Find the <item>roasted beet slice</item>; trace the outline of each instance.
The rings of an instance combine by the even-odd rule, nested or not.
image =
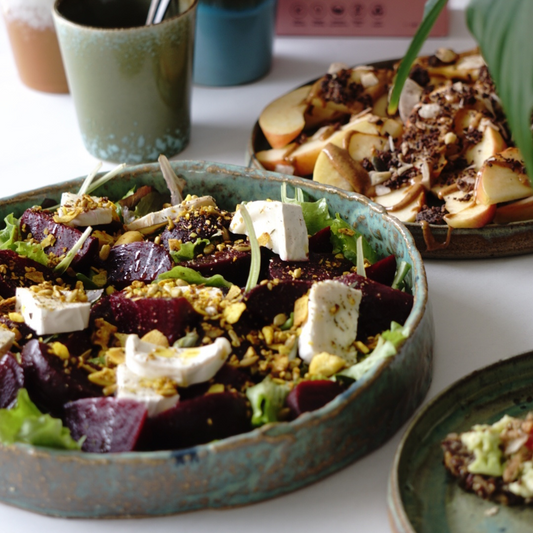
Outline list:
[[[49,235],[53,235],[53,244],[44,248],[44,251],[48,254],[52,253],[56,256],[60,257],[67,253],[78,241],[83,233],[80,230],[54,221],[52,215],[43,211],[35,209],[27,209],[23,214],[20,220],[21,229],[24,235],[31,234],[34,239],[40,242]],[[98,253],[99,245],[97,239],[89,236],[80,251],[76,254],[72,263],[72,267],[77,268],[81,268],[89,264]]]
[[[245,301],[248,313],[242,317],[247,321],[247,326],[251,327],[260,328],[267,324],[272,324],[274,317],[282,312],[288,317],[293,310],[295,301],[306,293],[310,288],[313,282],[302,280],[291,280],[278,281],[278,283],[270,282],[266,284],[260,284],[247,293]]]
[[[127,298],[121,293],[115,293],[109,298],[109,302],[112,315],[111,322],[118,327],[119,331],[123,333],[137,333],[140,337],[152,330],[157,329],[166,336],[171,344],[181,337],[185,335],[187,328],[193,327],[199,322],[201,315],[197,313],[186,298],[145,298],[133,299]]]
[[[238,368],[228,364],[224,364],[214,377],[210,381],[193,385],[188,387],[179,387],[180,402],[204,395],[208,390],[212,384],[222,384],[238,391],[243,391],[246,384],[253,385],[254,383],[250,381],[250,376]]]
[[[270,279],[290,280],[295,279],[311,281],[320,281],[336,277],[350,271],[353,265],[350,261],[344,258],[338,258],[331,254],[309,253],[309,261],[282,261],[279,257],[275,257],[270,260],[269,273]]]
[[[370,266],[365,269],[366,276],[376,282],[389,286],[393,283],[397,267],[395,255],[389,255]]]
[[[309,251],[312,253],[332,253],[333,249],[330,239],[331,231],[329,226],[320,230],[309,238]]]
[[[103,398],[86,398],[67,403],[64,408],[64,414],[63,419],[66,426],[70,429],[72,437],[77,440],[84,436],[86,437],[82,445],[82,450],[86,452],[102,453],[125,452],[135,450],[136,446],[147,416],[147,411],[144,405],[129,399],[119,399],[111,397]]]
[[[251,256],[249,251],[241,251],[234,249],[227,249],[229,250],[220,251],[188,261],[180,263],[180,265],[196,270],[205,277],[209,277],[218,274],[224,277],[226,280],[239,286],[245,286],[251,263]]]
[[[290,411],[291,418],[295,418],[305,412],[313,411],[322,407],[331,401],[345,389],[342,385],[336,382],[328,380],[310,380],[301,382],[289,393],[286,400],[286,404]]]
[[[40,283],[44,281],[53,281],[55,277],[52,270],[28,258],[22,256],[11,250],[0,250],[0,296],[3,298],[9,298],[15,296],[16,287],[26,287]]]
[[[0,360],[0,408],[11,408],[16,401],[18,390],[24,387],[24,375],[23,370],[12,354],[6,353]]]
[[[205,443],[251,430],[250,419],[250,414],[245,397],[237,393],[223,392],[224,393],[209,394],[179,402],[175,407],[163,412],[156,416],[147,420],[143,437],[143,447],[147,449],[178,449]]]
[[[21,363],[24,373],[25,385],[32,400],[42,409],[56,414],[60,414],[65,403],[82,398],[91,397],[97,397],[102,395],[102,388],[88,381],[88,373],[70,362],[65,367],[64,360],[52,353],[49,345],[34,339],[26,343],[21,353]]]
[[[342,282],[362,291],[362,298],[359,311],[358,328],[357,339],[365,339],[369,336],[378,334],[382,331],[390,328],[391,320],[403,324],[404,324],[411,311],[413,303],[413,296],[407,293],[376,282],[370,279],[358,275],[354,273],[350,273],[336,279]]]
[[[169,239],[174,239],[183,243],[190,242],[194,242],[198,239],[210,239],[217,235],[223,236],[229,226],[231,218],[210,208],[197,210],[190,213],[173,221],[173,226],[171,229],[167,228],[161,233],[161,244],[169,249]]]
[[[108,272],[108,282],[119,288],[123,288],[135,281],[151,282],[156,279],[159,274],[166,272],[174,266],[173,262],[168,252],[161,246],[149,241],[143,241],[139,242],[134,242],[113,247],[107,259],[104,263],[104,266]]]

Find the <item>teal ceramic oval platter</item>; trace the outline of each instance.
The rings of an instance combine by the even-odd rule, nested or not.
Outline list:
[[[103,454],[58,451],[18,444],[0,447],[0,501],[39,513],[65,517],[93,518],[154,516],[210,508],[223,508],[252,503],[284,494],[319,480],[373,451],[393,435],[412,414],[426,395],[432,377],[433,323],[428,301],[427,283],[422,261],[411,236],[405,227],[367,199],[304,180],[288,178],[279,174],[233,166],[190,161],[172,163],[174,170],[188,182],[184,193],[213,195],[222,208],[231,209],[241,201],[256,199],[279,199],[281,185],[287,182],[302,189],[309,199],[326,198],[332,212],[337,212],[364,234],[380,255],[393,254],[412,265],[410,281],[414,298],[413,309],[406,323],[412,333],[397,354],[372,369],[334,400],[319,410],[304,414],[294,421],[267,425],[248,433],[184,450]],[[97,193],[114,198],[121,197],[135,185],[150,184],[164,191],[165,185],[157,164],[125,168],[118,177],[104,185]],[[40,203],[46,198],[59,199],[61,192],[78,190],[82,178],[4,199],[0,205],[0,217],[14,211],[17,216],[28,207]]]
[[[445,471],[440,443],[450,432],[458,433],[469,430],[474,424],[493,424],[505,414],[521,417],[533,409],[533,351],[493,364],[466,376],[438,395],[416,416],[402,440],[396,454],[389,482],[388,500],[390,523],[395,533],[524,533],[532,531],[533,509],[522,506],[508,507],[484,500],[461,489],[454,478]]]

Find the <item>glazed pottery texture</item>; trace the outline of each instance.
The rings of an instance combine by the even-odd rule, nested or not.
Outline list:
[[[160,154],[171,156],[180,152],[188,145],[190,134],[190,108],[196,4],[196,0],[186,0],[178,3],[187,9],[180,14],[167,13],[167,18],[159,25],[143,26],[150,0],[87,0],[58,0],[55,5],[54,19],[69,85],[74,101],[83,141],[88,151],[99,159],[132,164],[155,161]]]
[[[267,74],[272,64],[273,42],[275,30],[276,0],[199,0],[197,15],[197,28],[194,63],[194,82],[202,85],[213,86],[228,86],[249,83]]]
[[[184,193],[213,195],[222,208],[233,210],[238,202],[256,199],[280,199],[281,184],[302,188],[309,201],[325,197],[332,212],[337,212],[367,238],[382,257],[391,253],[412,265],[410,280],[414,296],[413,311],[406,322],[412,333],[397,355],[382,362],[325,407],[305,414],[294,421],[267,425],[245,434],[183,450],[100,455],[57,451],[23,445],[0,446],[0,500],[32,511],[66,517],[114,517],[158,515],[208,508],[221,508],[250,503],[280,495],[314,482],[342,468],[380,446],[399,429],[425,397],[432,376],[433,323],[427,300],[428,294],[424,268],[411,236],[404,227],[367,199],[303,180],[288,178],[278,174],[204,162],[171,163],[177,174],[188,182]],[[165,187],[158,164],[128,168],[96,192],[111,198],[121,197],[135,185],[151,184],[163,191]],[[79,189],[82,179],[4,199],[0,207],[1,218],[14,211],[17,217],[24,209],[48,198],[59,199],[62,191]]]
[[[533,351],[491,365],[466,376],[438,395],[419,413],[404,436],[396,454],[389,484],[389,516],[394,533],[496,533],[501,532],[526,533],[531,531],[533,520],[533,508],[521,506],[511,507],[499,504],[497,515],[490,512],[495,506],[494,502],[486,501],[461,489],[456,479],[448,474],[443,464],[443,454],[440,444],[447,434],[468,431],[475,424],[494,424],[506,414],[522,418],[533,409],[533,397],[530,389],[533,378]]]

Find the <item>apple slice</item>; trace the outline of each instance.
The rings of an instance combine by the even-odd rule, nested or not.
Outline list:
[[[491,223],[494,218],[496,211],[496,205],[485,205],[476,203],[472,203],[466,208],[456,213],[443,216],[445,221],[451,228],[479,228]]]
[[[392,191],[390,193],[372,198],[375,202],[385,207],[389,213],[403,222],[414,222],[418,213],[426,202],[426,194],[424,188],[418,183]]]
[[[381,136],[362,133],[355,131],[357,132],[349,133],[348,150],[352,158],[359,162],[366,158],[371,159],[377,151],[382,151],[389,148],[389,143],[388,138]]]
[[[469,165],[473,165],[478,171],[482,166],[486,160],[501,152],[506,149],[507,146],[501,134],[484,119],[483,118],[480,128],[482,128],[482,138],[480,142],[468,148],[465,152],[464,156]]]
[[[306,99],[310,90],[310,86],[304,86],[284,95],[267,105],[261,113],[259,119],[259,124],[263,133],[270,144],[274,148],[281,148],[285,146],[297,137],[304,128],[305,124],[304,114],[308,106]]]
[[[340,147],[344,146],[347,135],[362,135],[361,143],[366,146],[363,157],[368,157],[371,152],[369,145],[380,147],[384,147],[388,144],[388,140],[376,135],[368,135],[360,133],[359,129],[378,128],[375,124],[370,123],[366,120],[355,120],[346,124],[339,130],[328,136],[320,133],[320,130],[316,133],[306,142],[297,147],[288,158],[289,163],[295,168],[295,174],[299,176],[307,176],[313,174],[316,162],[321,152],[328,143],[332,143]],[[351,149],[350,150],[352,157],[354,156]],[[362,157],[356,159],[360,161]],[[371,139],[364,139],[368,137]]]
[[[533,195],[533,190],[526,174],[521,156],[517,148],[511,147],[489,159],[484,163],[478,174],[476,186],[476,196],[478,203],[489,205],[513,201],[521,199]]]
[[[352,159],[347,150],[332,143],[328,143],[322,151],[317,161],[313,175],[313,180],[325,184],[331,185],[347,191],[369,195],[373,190],[368,172],[364,169],[360,163]]]
[[[533,220],[533,196],[530,196],[523,199],[497,207],[494,222],[498,224],[504,224],[529,220]]]
[[[278,166],[292,166],[288,160],[288,158],[291,153],[296,147],[296,143],[291,143],[282,148],[272,148],[274,149],[260,151],[255,154],[257,161],[267,170],[275,171]]]
[[[457,190],[452,193],[444,195],[443,199],[445,203],[445,207],[449,214],[455,214],[460,212],[469,207],[475,203],[472,192],[466,192],[461,190]]]

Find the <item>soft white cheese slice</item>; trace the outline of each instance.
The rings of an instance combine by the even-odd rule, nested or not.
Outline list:
[[[132,399],[142,404],[146,407],[149,417],[152,417],[175,406],[179,400],[179,394],[175,394],[170,396],[165,396],[157,392],[157,388],[158,384],[156,380],[150,380],[141,378],[136,374],[129,370],[126,364],[119,364],[116,370],[116,380],[117,388],[115,394],[117,398],[121,398]]]
[[[302,327],[298,342],[299,356],[309,364],[316,354],[324,352],[348,359],[352,350],[352,345],[356,338],[360,304],[362,295],[361,291],[334,280],[326,280],[313,284],[310,290],[308,301],[308,318]]]
[[[13,332],[3,328],[0,328],[0,357],[4,355],[9,351],[15,340],[16,336]]]
[[[27,288],[16,288],[16,309],[23,317],[27,325],[36,331],[37,335],[46,335],[83,330],[88,327],[91,306],[90,302],[68,302],[69,294],[73,291],[63,290],[61,292],[65,300],[35,293]]]
[[[188,211],[189,211],[203,207],[216,207],[215,200],[210,196],[203,196],[201,197],[188,197],[181,203],[161,210],[156,212],[150,213],[133,221],[125,226],[128,231],[144,229],[152,226],[166,223],[168,219],[172,220],[181,216]]]
[[[245,205],[252,221],[255,234],[261,245],[270,249],[279,255],[283,261],[303,261],[308,260],[309,243],[307,230],[304,219],[301,206],[277,201],[253,201]],[[248,235],[242,215],[237,210],[230,224],[230,231],[236,234],[244,234]]]
[[[126,356],[125,361],[128,368],[140,377],[150,379],[167,377],[173,380],[180,386],[187,386],[208,381],[218,372],[232,351],[230,342],[225,338],[219,337],[211,344],[203,346],[190,348],[165,348],[140,340],[137,335],[133,334],[127,337],[125,348]]]
[[[70,221],[69,225],[85,227],[86,226],[102,225],[111,223],[113,219],[113,208],[111,204],[109,207],[99,207],[82,212]],[[58,209],[58,214],[60,217],[65,216],[68,212],[67,207],[75,205],[78,200],[83,197],[72,193],[64,192],[66,193],[62,193],[61,201],[61,205]],[[101,199],[91,196],[91,198],[96,204]]]

